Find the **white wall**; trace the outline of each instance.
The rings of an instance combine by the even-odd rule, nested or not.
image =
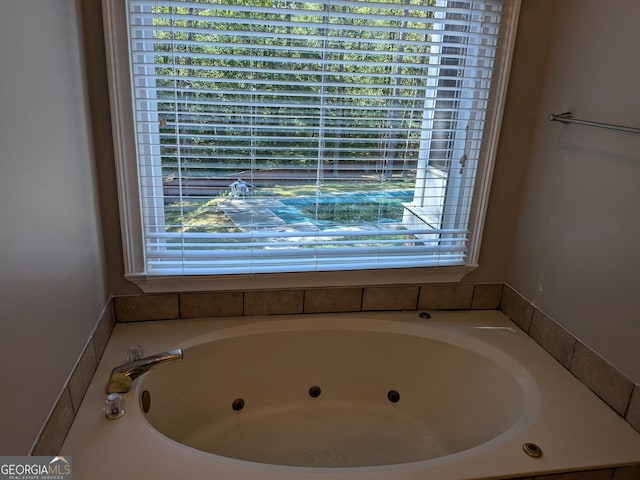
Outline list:
[[[2,389],[0,400],[0,455],[24,454],[28,452],[107,301],[103,277],[104,269],[96,195],[95,169],[90,138],[77,4],[75,0],[2,0],[0,16],[0,382]]]
[[[483,235],[478,269],[464,279],[465,282],[504,282],[507,276],[514,240],[514,226],[518,219],[520,199],[532,143],[532,132],[535,128],[540,97],[543,86],[550,45],[553,14],[557,0],[523,0],[520,12],[518,29],[512,63],[505,107]]]
[[[572,111],[579,118],[640,127],[640,29],[637,22],[640,17],[640,3],[636,0],[619,0],[604,3],[596,0],[564,0],[557,3],[550,54],[519,216],[508,283],[636,382],[640,382],[640,158],[640,136],[582,126],[553,123],[546,120],[549,113]],[[543,3],[549,0],[534,0]]]

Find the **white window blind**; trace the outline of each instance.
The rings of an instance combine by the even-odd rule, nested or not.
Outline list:
[[[478,174],[486,175],[488,128],[496,129],[496,80],[503,77],[504,62],[498,60],[504,48],[504,14],[509,2],[494,0],[393,0],[371,1],[335,0],[301,1],[258,0],[127,1],[130,68],[142,234],[144,275],[173,275],[290,272],[464,265],[470,262]]]

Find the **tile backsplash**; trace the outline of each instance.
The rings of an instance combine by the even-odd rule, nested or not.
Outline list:
[[[383,311],[429,309],[496,309],[500,306],[503,284],[431,284],[427,285],[404,285],[276,290],[258,290],[202,293],[154,294],[114,297],[115,314],[117,322],[126,322],[206,317],[282,314],[331,313],[362,311]]]
[[[107,343],[111,331],[115,323],[194,318],[284,314],[325,313],[430,309],[499,309],[554,357],[560,363],[604,401],[640,433],[640,387],[565,330],[561,326],[508,285],[500,283],[482,283],[478,284],[443,284],[378,286],[272,290],[228,291],[204,293],[146,294],[114,297],[107,306],[60,397],[32,450],[33,455],[55,455],[66,435]],[[526,479],[584,480],[589,479],[623,480],[640,478],[640,465],[593,471],[530,477]]]

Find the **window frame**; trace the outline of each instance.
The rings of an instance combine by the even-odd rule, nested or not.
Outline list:
[[[125,278],[139,286],[144,292],[197,291],[232,289],[250,289],[341,286],[389,284],[452,283],[460,281],[464,276],[477,268],[482,236],[505,102],[520,8],[521,0],[504,0],[506,5],[503,24],[507,26],[504,39],[504,48],[497,53],[493,92],[493,113],[486,121],[482,161],[478,165],[473,203],[470,214],[469,257],[466,265],[401,268],[385,268],[374,270],[318,271],[313,272],[203,275],[149,275],[145,273],[144,232],[138,175],[131,74],[129,64],[126,0],[102,0],[112,123]]]

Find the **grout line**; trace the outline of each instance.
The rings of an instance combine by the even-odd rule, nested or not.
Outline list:
[[[477,284],[473,284],[472,292],[471,294],[471,298],[470,302],[469,309],[473,310],[474,301],[476,293],[477,288]]]
[[[307,289],[302,289],[302,301],[301,314],[305,314],[306,312],[306,303]]]
[[[624,414],[622,415],[625,420],[626,420],[627,415],[629,412],[631,406],[631,402],[634,392],[636,389],[636,385],[633,381],[631,391],[627,400],[627,403],[625,408],[624,409]]]

